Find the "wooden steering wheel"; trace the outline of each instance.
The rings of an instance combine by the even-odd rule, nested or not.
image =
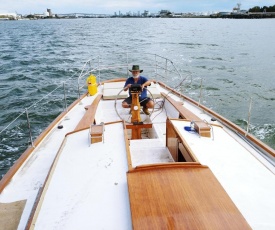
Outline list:
[[[131,109],[131,113],[126,116],[119,113],[117,107],[117,100],[119,97],[119,96],[124,89],[120,90],[115,99],[115,110],[120,119],[126,122],[127,123],[142,123],[148,118],[146,117],[149,116],[149,118],[154,111],[154,107],[152,110],[149,115],[147,115],[142,120],[140,113],[140,107],[139,96],[139,92],[131,92],[132,96],[132,102]],[[152,93],[147,89],[151,96],[151,98],[154,102],[154,99]],[[131,121],[129,121],[130,119],[131,117]]]

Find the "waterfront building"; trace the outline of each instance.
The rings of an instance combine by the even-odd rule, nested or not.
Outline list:
[[[52,17],[53,15],[51,9],[47,9],[48,14],[49,12],[49,17]]]

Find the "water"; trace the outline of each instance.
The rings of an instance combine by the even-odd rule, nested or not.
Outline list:
[[[172,59],[183,76],[192,76],[192,85],[185,84],[182,91],[198,101],[200,93],[200,78],[203,82],[202,103],[217,111],[235,123],[246,129],[250,98],[252,98],[251,121],[250,132],[275,149],[275,51],[275,33],[273,29],[275,20],[236,20],[202,19],[128,19],[115,18],[113,19],[82,19],[60,20],[14,21],[0,22],[0,115],[0,131],[28,107],[55,88],[62,82],[78,72],[86,60],[99,54],[112,58],[112,54],[121,51],[156,53]],[[8,130],[0,134],[0,176],[4,174],[28,145],[28,131],[24,113]],[[45,100],[39,103],[42,107],[34,106],[29,109],[29,116],[32,123],[32,134],[37,137],[41,132],[63,109],[63,91],[61,86],[51,97],[51,102]],[[67,84],[68,103],[72,102],[77,96],[75,76]],[[163,80],[169,83],[171,87],[178,85],[179,79],[168,78]]]

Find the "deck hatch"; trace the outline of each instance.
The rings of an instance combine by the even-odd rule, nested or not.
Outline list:
[[[156,167],[139,170],[133,170],[127,174],[133,229],[226,229],[251,229],[244,218],[215,177],[209,168],[201,165],[187,165],[182,164],[182,166],[172,167]]]

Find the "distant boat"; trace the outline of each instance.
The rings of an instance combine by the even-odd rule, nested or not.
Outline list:
[[[250,134],[217,113],[157,80],[165,78],[181,77],[172,61],[158,55],[144,54],[133,60],[130,54],[122,55],[115,59],[94,65],[96,59],[87,62],[78,78],[79,99],[55,119],[33,143],[33,147],[28,148],[15,163],[0,182],[0,225],[21,229],[190,229],[275,229],[275,174],[274,160],[275,151]],[[143,114],[138,99],[141,89],[139,85],[132,88],[133,100],[131,110],[122,108],[121,103],[128,95],[123,89],[126,78],[119,78],[133,65],[142,63],[144,71],[154,70],[156,74],[148,89],[148,93],[155,103],[154,109],[149,109],[150,115]],[[86,87],[86,80],[90,75],[94,82]],[[131,57],[124,62],[126,56]]]

